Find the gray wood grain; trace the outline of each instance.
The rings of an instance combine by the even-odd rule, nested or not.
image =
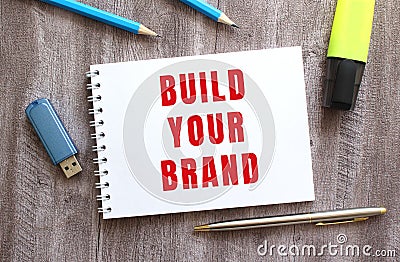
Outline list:
[[[400,255],[399,245],[400,149],[400,112],[399,31],[400,9],[396,0],[377,1],[369,56],[356,108],[353,112],[341,112],[322,108],[321,104],[325,75],[325,58],[336,1],[254,0],[208,1],[222,10],[242,27],[238,30],[216,23],[176,0],[101,1],[87,0],[83,2],[141,22],[164,37],[160,38],[137,36],[34,0],[0,0],[0,125],[2,152],[0,156],[0,261],[270,261],[396,261]],[[93,158],[88,121],[84,73],[91,64],[280,47],[302,44],[311,141],[316,200],[312,202],[134,218],[118,219],[104,221],[97,213],[96,195]],[[361,223],[322,227],[303,225],[245,231],[205,234],[193,233],[192,226],[219,220],[355,207],[360,206],[386,206],[389,214]],[[24,114],[25,107],[33,100],[42,97],[50,98],[80,151],[78,157],[84,171],[79,175],[67,180],[51,162]],[[346,244],[363,246],[370,245],[374,249],[395,250],[397,258],[332,256],[280,256],[275,248],[273,256],[259,256],[256,249],[266,241],[270,245],[316,245],[338,244],[336,237],[344,233],[348,239]]]

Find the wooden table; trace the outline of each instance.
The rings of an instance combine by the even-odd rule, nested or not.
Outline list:
[[[362,255],[362,247],[369,244],[371,255],[378,249],[389,255],[392,249],[399,258],[400,136],[400,56],[399,52],[400,10],[397,0],[377,1],[369,56],[356,108],[351,113],[322,108],[322,92],[325,80],[326,54],[336,1],[256,0],[208,1],[222,10],[242,28],[238,29],[218,24],[176,0],[122,0],[106,1],[82,0],[82,2],[139,21],[163,36],[159,38],[134,35],[35,0],[1,0],[0,5],[0,115],[1,147],[0,164],[0,261],[250,261],[254,260],[295,261],[365,261],[370,258]],[[94,197],[99,193],[93,186],[97,179],[92,172],[96,167],[91,160],[95,155],[91,148],[88,108],[85,73],[91,64],[281,47],[302,45],[316,198],[314,202],[120,219],[104,221],[97,211],[98,204]],[[194,225],[221,220],[355,207],[362,206],[386,206],[388,214],[364,222],[332,226],[299,225],[275,228],[219,233],[194,233],[192,229]],[[54,167],[24,113],[25,108],[32,100],[45,96],[52,101],[80,151],[78,157],[84,170],[81,174],[68,180],[64,176],[58,166]],[[320,249],[324,244],[340,245],[337,238],[344,234],[348,241],[341,245],[359,245],[360,257],[341,255],[331,256],[326,249],[323,256],[283,256],[278,253],[279,244],[287,247],[279,252],[288,254],[290,246],[313,245]],[[271,255],[259,256],[257,249],[266,242],[269,248],[275,245]],[[397,258],[375,258],[376,261],[395,261]]]

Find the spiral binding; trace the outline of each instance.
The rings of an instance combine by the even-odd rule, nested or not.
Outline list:
[[[100,88],[100,83],[98,83],[92,84],[90,83],[86,85],[88,90],[91,90]]]
[[[93,70],[95,71],[89,71],[85,73],[85,74],[87,78],[91,78],[96,76],[99,75],[99,71],[97,70]]]
[[[102,146],[92,146],[92,151],[97,152],[103,151],[107,148],[106,147],[105,145],[100,145]]]
[[[96,198],[98,201],[106,201],[110,199],[110,195],[108,194],[104,195],[97,195]]]
[[[91,134],[91,138],[94,139],[98,140],[99,139],[105,137],[105,136],[104,132],[99,132],[101,133],[95,133]]]
[[[97,102],[101,100],[101,96],[99,95],[97,96],[88,96],[87,98],[89,103],[90,102]]]
[[[98,208],[98,212],[101,213],[110,213],[111,211],[111,207],[105,207],[107,208],[100,207],[102,208]]]
[[[90,121],[90,127],[96,127],[104,125],[104,121],[102,120],[98,120],[100,121]]]
[[[109,187],[109,183],[107,182],[103,182],[105,183],[98,182],[100,183],[95,183],[96,188],[99,189],[104,189]]]
[[[102,170],[98,170],[94,171],[94,175],[97,176],[104,176],[108,175],[108,170],[104,170],[106,169]]]
[[[91,108],[93,109],[89,109],[89,114],[92,115],[96,114],[100,114],[104,111],[103,110],[102,108]]]
[[[89,115],[98,115],[104,112],[101,107],[96,107],[96,103],[102,100],[101,95],[92,95],[87,97],[88,102],[93,103],[93,108],[89,109]],[[107,157],[98,157],[93,159],[94,163],[99,165],[99,170],[94,171],[94,175],[99,177],[103,177],[108,175],[109,173],[107,169],[100,169],[100,166],[107,163]],[[90,126],[95,128],[100,127],[104,125],[104,121],[98,119],[90,121]],[[105,132],[96,132],[91,134],[91,138],[97,141],[105,137]],[[86,89],[91,91],[97,89],[101,88],[101,84],[93,82],[86,85]],[[92,151],[97,152],[103,152],[106,150],[106,146],[104,144],[92,146]],[[111,198],[109,194],[102,195],[97,195],[96,198],[97,200],[102,202],[103,204]],[[100,182],[95,184],[96,189],[106,189],[110,186],[108,182]],[[98,70],[93,71],[89,71],[85,73],[85,76],[92,79],[100,74]],[[97,209],[99,213],[111,213],[111,207],[107,207],[101,207]]]

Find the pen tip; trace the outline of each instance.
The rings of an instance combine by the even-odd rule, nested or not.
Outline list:
[[[234,24],[231,25],[231,26],[236,28],[240,28],[238,25]]]
[[[209,225],[202,225],[200,226],[196,226],[194,227],[194,231],[209,231],[210,228]]]
[[[387,209],[382,207],[381,210],[381,214],[385,214],[387,211]]]
[[[158,34],[155,36],[161,38],[161,35]]]

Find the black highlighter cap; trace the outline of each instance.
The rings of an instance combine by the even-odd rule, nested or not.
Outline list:
[[[330,39],[327,57],[327,73],[326,84],[323,101],[323,106],[345,110],[353,110],[356,102],[367,58],[373,19],[375,0],[338,0]]]
[[[353,60],[341,58],[328,58],[327,63],[327,74],[326,87],[323,106],[328,107],[345,110],[353,110],[356,102],[365,66],[365,63]]]

